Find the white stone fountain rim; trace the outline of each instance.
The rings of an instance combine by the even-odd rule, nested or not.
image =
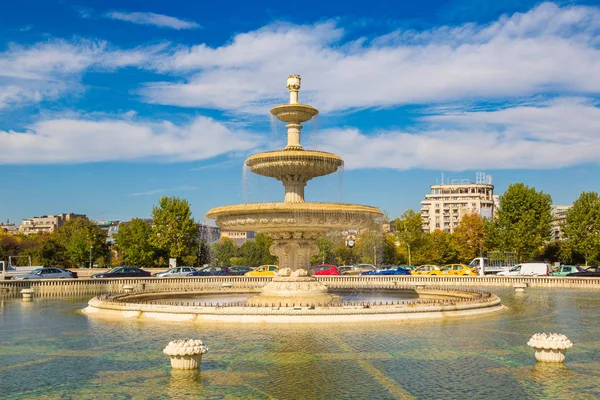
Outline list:
[[[320,323],[365,322],[392,320],[423,319],[454,317],[463,317],[500,312],[506,310],[497,296],[487,292],[482,292],[490,295],[487,297],[454,302],[450,301],[446,304],[427,303],[423,304],[404,304],[368,305],[362,304],[331,306],[298,306],[290,304],[286,306],[277,304],[267,307],[231,306],[214,305],[208,306],[188,306],[161,304],[149,304],[114,301],[116,299],[126,299],[128,295],[120,295],[109,297],[98,296],[90,300],[83,312],[91,316],[103,316],[115,318],[198,323],[211,321],[245,323],[265,322],[270,323]],[[467,294],[472,295],[474,291],[443,289],[445,293]],[[421,294],[432,294],[439,293],[439,289],[419,289],[415,290]],[[155,295],[164,295],[164,292],[156,292]],[[205,295],[211,292],[198,292]],[[223,294],[222,290],[213,292]]]

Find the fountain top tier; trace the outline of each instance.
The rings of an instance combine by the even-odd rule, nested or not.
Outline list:
[[[311,106],[298,103],[298,96],[301,85],[301,79],[299,75],[290,75],[287,80],[287,86],[290,96],[290,103],[272,108],[270,112],[279,120],[287,123],[287,146],[282,150],[262,153],[251,156],[246,160],[246,164],[253,173],[281,180],[285,188],[285,203],[304,203],[304,188],[309,180],[315,177],[327,175],[336,172],[343,163],[342,159],[334,154],[317,151],[305,150],[301,144],[301,134],[302,124],[318,114],[318,110]]]

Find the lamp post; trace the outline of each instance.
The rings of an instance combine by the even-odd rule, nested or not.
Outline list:
[[[92,268],[92,254],[93,244],[91,245],[90,246],[89,263],[89,268]]]

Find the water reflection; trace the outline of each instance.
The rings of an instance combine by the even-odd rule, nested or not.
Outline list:
[[[600,326],[596,323],[600,300],[600,293],[569,290],[527,290],[521,295],[510,289],[493,289],[510,309],[506,313],[472,318],[424,321],[392,321],[384,323],[346,324],[211,324],[199,325],[88,318],[79,312],[88,299],[48,300],[37,298],[29,304],[18,299],[2,300],[0,316],[0,394],[8,399],[53,398],[299,398],[401,398],[410,397],[430,399],[497,398],[595,398],[600,391]],[[535,332],[563,332],[576,344],[568,351],[566,364],[538,364],[526,342]],[[162,350],[169,340],[200,338],[211,348],[203,357],[201,371],[174,371]]]

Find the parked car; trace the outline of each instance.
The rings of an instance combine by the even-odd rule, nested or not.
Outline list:
[[[59,268],[39,268],[29,273],[22,275],[16,275],[11,278],[14,280],[21,280],[44,279],[68,279],[77,278],[77,273],[65,269]]]
[[[186,276],[226,276],[230,274],[228,267],[222,266],[207,266],[190,273]]]
[[[343,272],[351,269],[355,266],[351,265],[342,265],[337,267],[340,274],[343,274]]]
[[[580,272],[584,272],[586,271],[582,268],[577,266],[567,265],[561,265],[551,272],[552,277],[553,276],[567,276],[568,274]]]
[[[472,268],[464,264],[449,264],[442,267],[438,270],[432,270],[428,275],[442,275],[463,276],[478,276],[478,272],[476,268]]]
[[[578,272],[567,274],[567,277],[600,277],[600,266],[590,266],[592,267],[585,268],[583,272]]]
[[[318,265],[311,266],[312,274],[313,275],[319,276],[324,275],[340,275],[340,273],[338,269],[335,265],[329,264],[322,264]]]
[[[376,269],[375,265],[369,264],[356,264],[358,265],[350,266],[352,267],[341,272],[342,275],[359,275],[365,272],[375,271]]]
[[[228,267],[230,275],[239,276],[243,275],[248,272],[252,271],[253,269],[252,267],[244,266],[230,266],[232,267]]]
[[[546,263],[521,263],[512,268],[507,271],[503,271],[496,274],[499,276],[550,276],[550,265]]]
[[[439,271],[440,267],[436,265],[420,265],[415,268],[415,269],[411,271],[411,274],[416,275],[431,275],[432,270],[433,271]]]
[[[395,267],[384,269],[380,269],[372,271],[369,271],[361,273],[361,275],[411,275],[411,274],[410,270],[402,266],[395,266]]]
[[[279,268],[277,265],[261,265],[253,270],[244,274],[246,276],[275,276]]]
[[[137,277],[150,277],[151,273],[147,271],[141,269],[137,267],[125,266],[119,266],[111,269],[105,272],[91,275],[91,278],[114,278]]]
[[[183,266],[179,267],[175,267],[165,271],[153,274],[152,276],[161,277],[167,277],[186,276],[190,273],[196,271],[197,271],[197,269],[193,267],[186,266]]]

